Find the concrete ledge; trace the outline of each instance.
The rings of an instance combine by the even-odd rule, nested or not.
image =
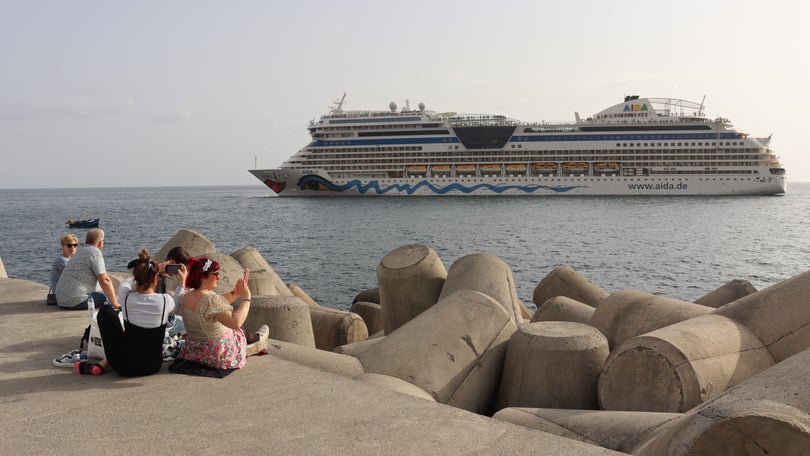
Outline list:
[[[285,455],[368,454],[406,455],[421,454],[441,455],[478,454],[523,455],[529,453],[559,456],[623,454],[423,400],[271,356],[249,357],[246,367],[221,380],[168,373],[165,367],[155,376],[127,379],[110,372],[99,377],[79,376],[70,369],[52,367],[52,358],[76,346],[88,320],[86,312],[71,312],[44,305],[47,286],[14,279],[0,279],[0,399],[3,409],[3,437],[0,444],[1,454],[28,455],[59,454],[69,455],[106,454],[281,454]]]

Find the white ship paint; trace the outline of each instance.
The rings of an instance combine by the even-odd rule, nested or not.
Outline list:
[[[280,196],[524,195],[778,195],[786,192],[786,172],[769,146],[770,138],[755,138],[736,130],[726,118],[706,118],[703,104],[677,99],[631,97],[584,120],[575,113],[575,123],[528,123],[498,115],[439,113],[426,110],[423,104],[412,110],[408,102],[402,110],[393,101],[387,110],[344,110],[345,93],[326,115],[308,125],[313,141],[276,169],[248,170]]]

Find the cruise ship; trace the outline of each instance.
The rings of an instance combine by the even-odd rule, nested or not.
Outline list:
[[[344,110],[346,93],[325,114],[308,126],[312,141],[278,168],[248,170],[279,196],[546,195],[776,195],[786,192],[786,171],[769,145],[770,137],[752,137],[738,130],[725,118],[706,118],[703,104],[679,99],[626,96],[622,102],[584,119],[575,113],[573,122],[524,122],[500,115],[426,111],[423,102],[414,110],[407,101],[401,109],[392,101],[388,110]]]

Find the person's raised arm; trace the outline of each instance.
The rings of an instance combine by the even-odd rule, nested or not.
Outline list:
[[[232,329],[239,329],[245,322],[249,311],[251,300],[251,293],[245,281],[240,279],[237,283],[234,289],[241,301],[241,302],[236,310],[223,312],[217,319],[220,323]]]
[[[97,275],[97,279],[101,289],[111,304],[115,309],[120,308],[113,285],[112,281],[106,273]]]

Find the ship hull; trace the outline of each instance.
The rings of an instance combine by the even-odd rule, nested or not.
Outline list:
[[[625,196],[760,195],[779,195],[785,193],[787,182],[784,176],[732,176],[721,178],[695,175],[685,178],[680,175],[659,174],[654,176],[637,177],[617,176],[524,176],[520,177],[490,176],[378,178],[362,177],[336,178],[322,172],[316,172],[304,174],[289,170],[251,170],[250,172],[280,196],[322,197],[337,196],[445,196],[449,195],[466,196],[508,195],[535,196]]]

